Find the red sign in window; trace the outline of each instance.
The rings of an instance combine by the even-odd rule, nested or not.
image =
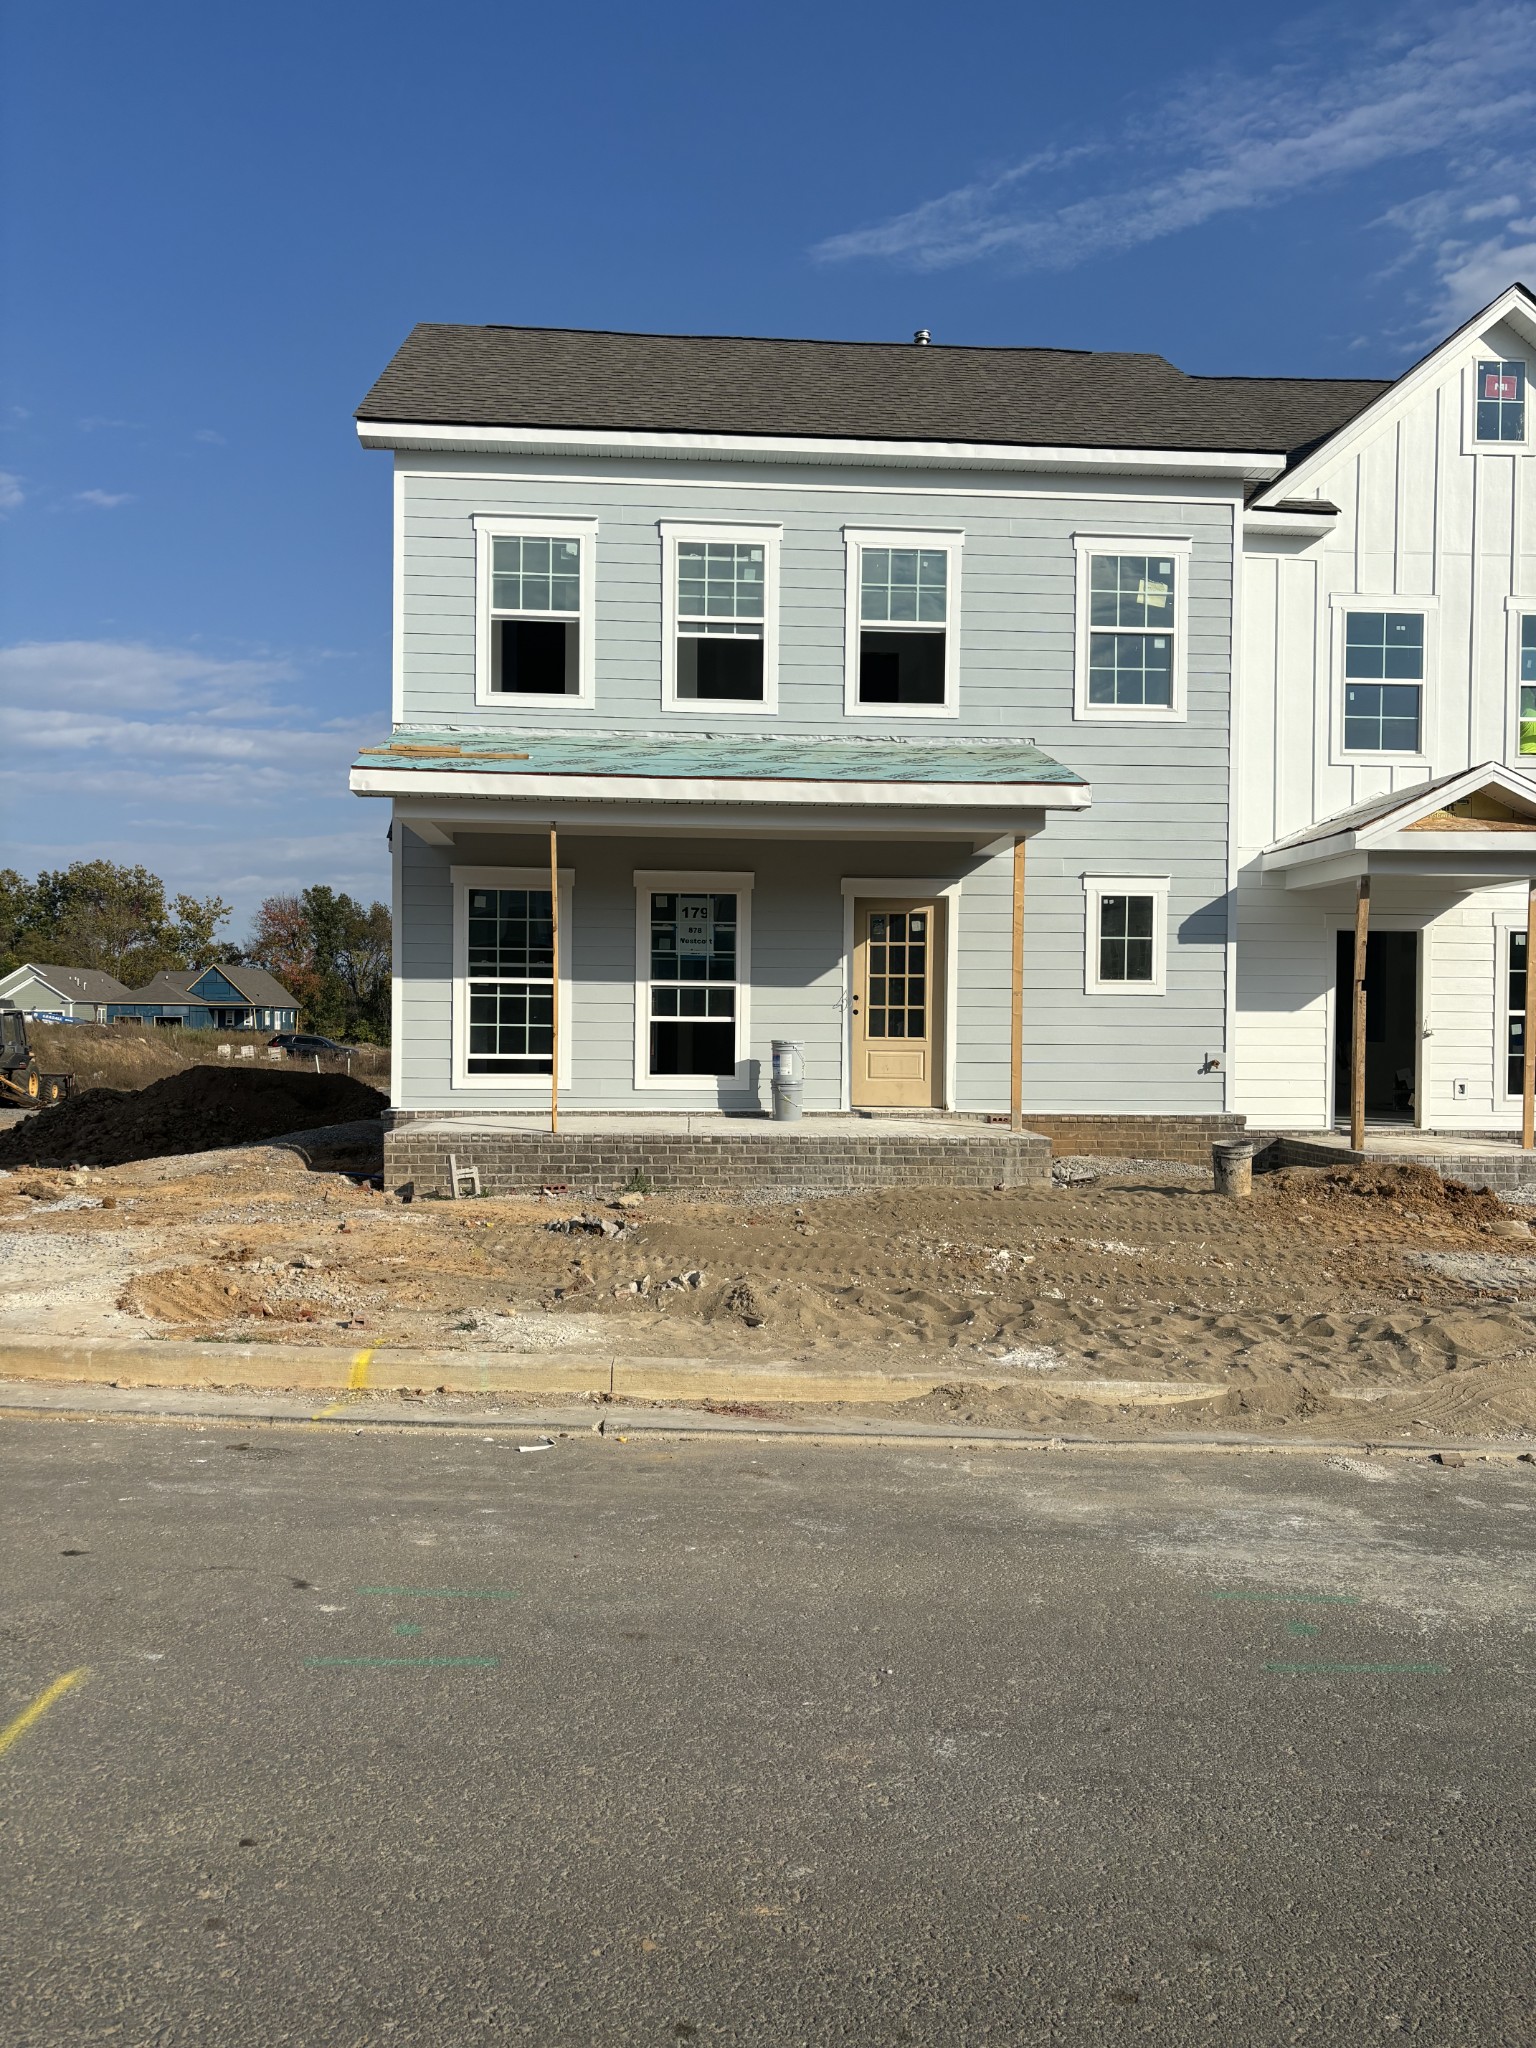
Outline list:
[[[1488,400],[1513,401],[1518,397],[1516,376],[1496,371],[1485,372],[1483,397]]]

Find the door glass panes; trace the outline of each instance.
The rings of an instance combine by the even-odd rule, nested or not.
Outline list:
[[[1421,681],[1424,670],[1424,618],[1418,613],[1350,612],[1345,623],[1345,664],[1344,747],[1350,751],[1418,753],[1421,741]]]
[[[1175,562],[1155,555],[1094,555],[1089,560],[1089,616],[1090,630],[1088,696],[1090,705],[1172,708],[1175,605]]]
[[[910,549],[873,547],[861,549],[861,621],[868,623],[924,624],[943,625],[947,616],[947,552],[943,550]]]
[[[1523,931],[1513,931],[1510,936],[1508,963],[1508,1007],[1507,1086],[1509,1094],[1519,1095],[1523,1092],[1527,990],[1527,937]]]
[[[1476,439],[1481,442],[1524,442],[1525,432],[1526,364],[1517,360],[1480,360],[1476,367]]]
[[[470,1074],[550,1074],[553,1054],[553,933],[550,890],[469,890],[468,895],[468,1070]]]
[[[734,893],[702,892],[652,892],[650,898],[649,1072],[653,1075],[728,1076],[734,1074],[738,991],[738,899]]]
[[[865,1035],[869,1038],[897,1038],[925,1040],[928,1036],[930,912],[869,913],[865,1002]]]
[[[577,614],[580,608],[580,547],[578,541],[532,537],[495,538],[492,543],[492,607],[495,612]]]
[[[1528,614],[1521,617],[1519,701],[1519,731],[1518,750],[1521,755],[1536,755],[1536,614]]]
[[[1099,899],[1099,978],[1101,982],[1152,982],[1154,978],[1154,898],[1140,895],[1105,895]]]

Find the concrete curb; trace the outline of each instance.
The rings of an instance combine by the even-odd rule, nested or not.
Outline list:
[[[711,1359],[628,1359],[592,1354],[437,1351],[399,1347],[355,1348],[89,1339],[24,1342],[0,1338],[0,1378],[131,1388],[258,1389],[326,1395],[456,1393],[538,1396],[602,1395],[617,1401],[884,1404],[918,1399],[954,1383],[992,1392],[1035,1382],[1020,1373],[977,1373],[953,1364],[916,1373],[828,1372],[780,1361],[726,1367]],[[1039,1383],[1058,1396],[1121,1406],[1176,1406],[1217,1397],[1225,1390],[1213,1383],[1062,1378],[1053,1373]]]
[[[1298,1456],[1378,1456],[1423,1462],[1446,1453],[1497,1464],[1536,1463],[1536,1449],[1464,1438],[1405,1443],[1397,1440],[1281,1438],[1214,1432],[1165,1431],[1143,1438],[1112,1437],[1080,1432],[1034,1433],[859,1418],[802,1419],[746,1418],[685,1409],[631,1410],[604,1404],[599,1422],[569,1409],[548,1410],[466,1407],[453,1412],[434,1412],[362,1393],[314,1410],[300,1398],[199,1391],[67,1386],[0,1381],[0,1417],[46,1421],[134,1420],[192,1427],[297,1427],[358,1435],[374,1431],[441,1431],[588,1439],[601,1432],[606,1440],[789,1439],[808,1445],[1062,1452],[1133,1454],[1185,1452]]]

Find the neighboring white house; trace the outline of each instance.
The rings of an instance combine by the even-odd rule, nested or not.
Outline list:
[[[90,1022],[107,1022],[109,1006],[128,997],[129,991],[114,977],[104,971],[25,963],[0,979],[0,1007],[18,1009],[30,1016],[63,1016]]]
[[[1239,913],[1235,1107],[1261,1128],[1322,1128],[1349,1108],[1348,1039],[1357,881],[1369,877],[1366,1112],[1374,1120],[1399,1120],[1443,1130],[1517,1127],[1524,1051],[1526,883],[1536,870],[1536,449],[1530,387],[1536,356],[1536,298],[1516,284],[1252,498],[1246,515],[1235,731],[1235,828]]]

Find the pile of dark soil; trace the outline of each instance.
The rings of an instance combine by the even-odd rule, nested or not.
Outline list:
[[[1447,1214],[1467,1224],[1496,1220],[1505,1214],[1498,1197],[1486,1189],[1474,1189],[1461,1181],[1443,1177],[1428,1167],[1414,1163],[1318,1168],[1290,1167],[1267,1178],[1276,1196],[1291,1206],[1334,1206],[1359,1200],[1396,1206],[1399,1210]]]
[[[30,1116],[0,1136],[0,1166],[112,1166],[160,1156],[191,1153],[266,1140],[288,1133],[378,1116],[388,1104],[381,1092],[349,1076],[197,1066],[164,1078],[140,1090],[93,1089]]]

